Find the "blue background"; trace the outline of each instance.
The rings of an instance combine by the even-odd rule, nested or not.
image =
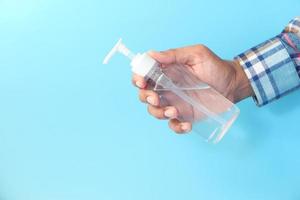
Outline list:
[[[299,15],[300,5],[299,0],[273,1],[269,0],[229,1],[205,0],[165,1],[158,0],[144,1],[131,0],[125,1],[111,1],[91,0],[81,1],[0,0],[0,200],[81,200],[85,199],[124,200],[207,199],[211,200],[290,199],[300,199],[300,167],[300,137],[298,125],[300,116],[299,91],[260,109],[250,98],[238,104],[241,110],[240,117],[221,143],[217,145],[206,144],[197,133],[181,136],[172,133],[168,128],[166,121],[158,121],[147,114],[145,106],[138,101],[137,91],[131,84],[131,75],[127,59],[120,56],[115,57],[110,64],[105,66],[101,64],[103,58],[119,37],[123,37],[125,43],[136,52],[142,52],[150,49],[161,50],[199,43],[205,44],[222,57],[229,59],[247,49],[279,33],[292,17]]]

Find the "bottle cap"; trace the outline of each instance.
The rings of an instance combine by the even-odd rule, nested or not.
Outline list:
[[[140,54],[139,53],[135,55],[135,54],[130,51],[122,42],[122,41],[121,37],[118,41],[104,59],[103,62],[103,64],[107,64],[112,57],[113,57],[116,52],[120,53],[129,58],[131,61],[132,72],[139,75],[144,77],[145,76],[150,72],[153,67],[158,65],[158,63],[151,57],[146,53]]]

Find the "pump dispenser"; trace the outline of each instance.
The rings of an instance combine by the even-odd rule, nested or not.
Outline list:
[[[149,85],[153,85],[153,90],[159,94],[161,105],[159,106],[174,106],[179,113],[178,120],[192,123],[193,130],[201,135],[209,142],[216,143],[220,141],[235,120],[239,114],[239,109],[231,102],[211,87],[197,79],[192,73],[185,69],[185,67],[177,65],[171,66],[164,69],[160,67],[160,64],[146,53],[138,54],[133,53],[122,43],[122,39],[120,39],[105,58],[102,64],[107,64],[114,54],[118,52],[129,58],[131,61],[132,72],[145,78]]]
[[[122,43],[122,39],[119,39],[119,40],[116,44],[104,59],[103,64],[107,64],[114,54],[118,52],[129,58],[131,60],[132,72],[141,76],[144,77],[154,68],[159,64],[153,59],[145,53],[141,54],[136,54],[136,55],[133,53]]]

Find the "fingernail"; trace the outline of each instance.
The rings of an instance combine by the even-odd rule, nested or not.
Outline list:
[[[173,109],[167,109],[164,113],[165,116],[169,118],[174,118],[175,116],[174,117],[175,113]]]
[[[146,99],[149,104],[155,105],[155,101],[154,97],[150,96],[149,95]]]
[[[142,81],[137,81],[136,84],[139,88],[143,88],[143,86],[144,86]]]
[[[190,124],[186,123],[182,124],[181,123],[181,128],[184,132],[188,132],[192,129],[191,128]]]

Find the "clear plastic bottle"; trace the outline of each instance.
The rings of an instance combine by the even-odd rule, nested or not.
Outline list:
[[[117,52],[119,52],[131,59],[132,71],[146,79],[148,88],[157,92],[160,98],[160,106],[174,106],[178,112],[177,120],[184,122],[188,122],[192,123],[192,130],[204,137],[206,141],[216,143],[220,141],[238,116],[239,114],[239,109],[234,104],[211,87],[205,83],[202,82],[183,66],[177,65],[170,66],[165,68],[161,68],[159,63],[145,53],[141,54],[134,54],[124,46],[121,39],[118,42],[105,58],[103,63],[107,64],[111,57]]]

